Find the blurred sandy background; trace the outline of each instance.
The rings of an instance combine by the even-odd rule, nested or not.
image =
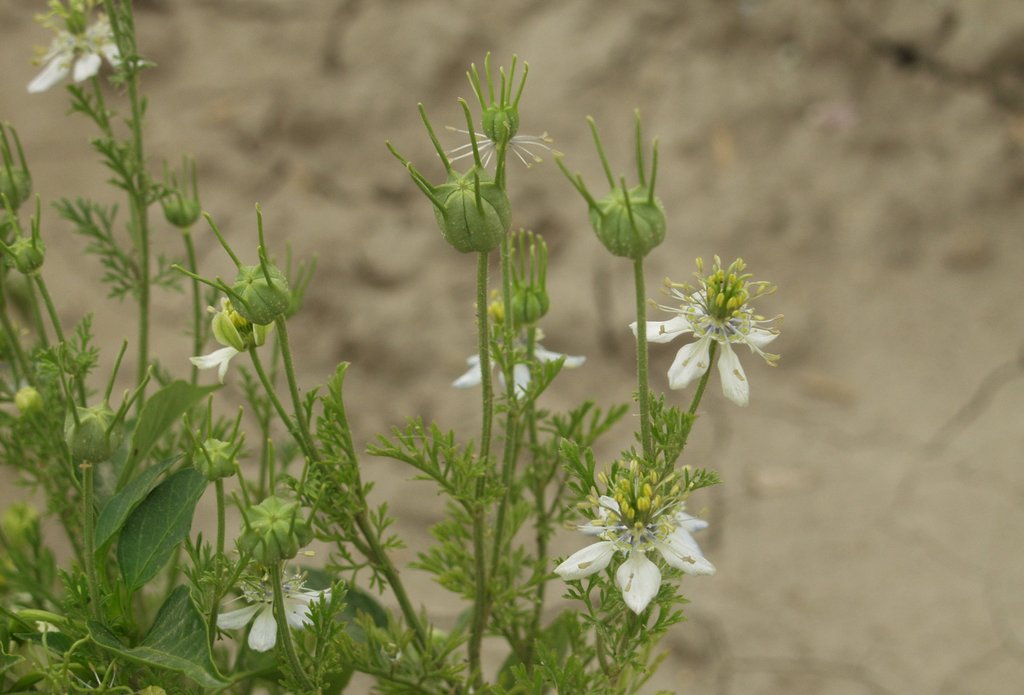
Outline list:
[[[387,138],[434,176],[433,154],[415,110],[423,100],[436,125],[462,123],[455,97],[470,96],[463,70],[490,49],[503,64],[513,52],[530,62],[521,132],[551,132],[569,164],[597,188],[602,180],[583,117],[596,117],[616,172],[630,172],[632,109],[641,108],[647,136],[661,138],[660,194],[670,219],[669,237],[646,264],[651,296],[664,276],[687,279],[695,256],[745,257],[753,273],[781,287],[760,308],[786,314],[777,370],[744,356],[752,397],[745,411],[724,400],[714,378],[686,462],[718,468],[726,484],[690,502],[712,521],[701,542],[719,575],[686,581],[688,623],[673,629],[656,686],[694,694],[1015,694],[1024,680],[1024,466],[1021,458],[1024,237],[1024,5],[1018,0],[731,0],[510,2],[278,0],[148,0],[137,9],[141,51],[159,65],[143,78],[150,101],[147,142],[153,169],[187,151],[198,157],[203,201],[237,247],[254,257],[254,201],[262,202],[272,246],[319,257],[319,269],[294,331],[304,385],[322,382],[340,360],[351,360],[348,399],[362,441],[414,414],[473,434],[478,395],[449,389],[473,349],[474,259],[447,248],[434,227],[431,209],[382,145]],[[583,204],[549,159],[531,170],[509,165],[515,222],[544,234],[550,246],[552,311],[543,324],[547,348],[589,356],[585,368],[562,374],[546,401],[568,407],[591,395],[606,405],[628,399],[632,387],[631,266],[607,255],[589,231]],[[0,116],[19,128],[44,205],[61,195],[109,197],[84,118],[61,118],[69,102],[61,89],[30,97],[32,47],[50,40],[31,20],[43,2],[1,0],[0,5]],[[47,280],[59,284],[57,304],[68,323],[93,310],[109,346],[134,337],[134,311],[104,302],[97,266],[53,213],[46,213]],[[380,499],[390,501],[413,557],[439,513],[432,489],[395,463],[367,459]],[[156,356],[185,375],[187,301],[158,293]],[[424,576],[407,569],[416,602],[428,604],[443,626],[464,609]],[[208,275],[230,267],[209,233],[199,233],[200,265]],[[679,344],[650,349],[655,389],[667,388],[664,374]],[[179,256],[181,239],[156,214],[157,246]],[[608,440],[610,450],[628,444],[628,427],[619,427]],[[565,531],[555,550],[568,553],[581,541]],[[689,391],[669,398],[688,404]]]

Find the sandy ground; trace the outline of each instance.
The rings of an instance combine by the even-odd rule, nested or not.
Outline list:
[[[474,261],[441,243],[428,207],[382,144],[387,137],[426,169],[433,157],[414,108],[422,100],[437,124],[461,123],[455,97],[470,96],[462,71],[489,50],[504,61],[514,51],[531,63],[521,130],[552,133],[568,162],[596,186],[601,179],[583,117],[596,117],[616,170],[628,169],[632,108],[641,108],[647,133],[661,139],[660,194],[669,214],[670,235],[646,265],[649,288],[666,276],[685,280],[697,255],[744,256],[753,272],[781,287],[762,309],[786,314],[777,370],[745,359],[753,399],[745,411],[724,400],[714,383],[686,461],[719,469],[726,483],[690,503],[712,521],[702,544],[719,575],[686,582],[689,619],[663,643],[671,652],[655,684],[685,693],[810,695],[1015,693],[1024,681],[1024,468],[1020,465],[1024,326],[1019,290],[1024,259],[1024,6],[1017,0],[839,1],[754,0],[503,2],[420,1],[149,0],[138,11],[142,50],[160,66],[145,76],[151,103],[147,141],[154,167],[187,151],[198,157],[204,205],[243,250],[255,247],[254,201],[263,205],[273,246],[289,240],[299,256],[318,254],[321,263],[304,312],[294,321],[304,385],[322,382],[340,360],[352,361],[348,400],[362,441],[413,414],[471,433],[477,422],[475,394],[448,388],[473,348]],[[552,312],[543,324],[548,348],[589,356],[585,368],[563,374],[547,401],[558,408],[591,396],[606,404],[626,400],[631,388],[631,268],[606,254],[590,233],[583,205],[552,163],[510,170],[515,223],[544,233],[551,247]],[[29,97],[31,48],[50,40],[30,19],[42,2],[0,2],[0,116],[19,127],[44,202],[63,194],[107,196],[83,119],[61,117],[68,102],[60,90]],[[91,310],[112,346],[132,322],[102,301],[98,267],[80,260],[81,246],[50,214],[44,232],[50,251],[45,273],[59,288],[60,313],[70,322]],[[439,511],[432,494],[395,463],[368,461],[380,499],[391,499],[411,560]],[[184,303],[175,295],[158,295],[158,357],[185,373]],[[448,623],[463,607],[410,569],[415,597]],[[200,263],[209,275],[229,268],[210,234],[200,234]],[[651,347],[655,389],[663,389],[674,346]],[[178,255],[177,233],[160,225],[158,247]],[[566,531],[556,549],[567,553],[579,543]],[[622,426],[608,443],[625,446],[630,433]]]

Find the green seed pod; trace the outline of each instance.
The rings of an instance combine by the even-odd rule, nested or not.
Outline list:
[[[30,275],[35,273],[42,267],[45,257],[45,247],[38,238],[20,237],[9,246],[8,254],[12,260],[15,267],[21,274]]]
[[[435,205],[435,215],[445,240],[461,253],[489,252],[500,245],[511,224],[511,204],[505,192],[498,187],[485,172],[479,169],[474,169],[463,175],[451,171],[447,182],[433,189],[441,205]]]
[[[510,105],[503,106],[493,105],[484,108],[482,115],[482,123],[483,131],[489,139],[496,143],[507,143],[518,132],[520,117],[517,108]]]
[[[202,443],[200,448],[193,452],[193,465],[205,478],[211,482],[232,476],[236,471],[237,467],[236,448],[232,443],[213,438],[208,438]]]
[[[179,228],[186,229],[192,226],[199,218],[201,214],[201,205],[198,200],[175,195],[171,195],[162,199],[161,203],[165,218],[169,223]]]
[[[545,291],[538,288],[527,286],[513,290],[512,298],[513,320],[517,326],[528,325],[538,322],[549,311],[550,301]]]
[[[36,388],[29,386],[24,386],[15,395],[14,401],[19,412],[23,415],[36,413],[41,411],[43,407],[43,400],[41,395]]]
[[[234,309],[243,317],[254,324],[261,325],[271,324],[279,317],[285,316],[291,304],[291,297],[287,280],[283,273],[268,262],[266,275],[260,265],[240,266],[235,282],[231,289],[241,300]],[[269,274],[270,282],[266,281]]]
[[[5,195],[9,201],[12,209],[17,210],[23,202],[30,197],[32,189],[32,179],[26,170],[17,166],[0,168],[0,202]]]
[[[598,201],[589,211],[590,222],[602,244],[614,255],[638,260],[644,257],[664,240],[668,223],[660,200],[652,195],[647,187],[641,185],[628,190],[628,197],[621,188],[616,187],[606,196]]]
[[[119,445],[123,434],[120,426],[112,426],[116,418],[116,413],[105,404],[89,407],[77,407],[78,423],[69,412],[65,424],[65,439],[73,456],[77,459],[94,463],[104,462],[111,458]]]
[[[237,542],[240,550],[252,554],[253,558],[264,565],[269,565],[295,557],[301,548],[311,542],[313,535],[309,522],[303,518],[299,504],[295,502],[288,502],[272,495],[258,505],[249,508],[246,512],[246,526]]]

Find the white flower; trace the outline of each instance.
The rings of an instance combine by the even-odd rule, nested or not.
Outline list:
[[[219,614],[217,618],[217,626],[221,629],[240,629],[252,621],[253,625],[249,633],[248,646],[255,651],[264,652],[274,647],[277,639],[277,624],[273,614],[273,589],[268,579],[246,582],[242,587],[243,597],[251,604],[241,609]],[[296,629],[301,629],[310,623],[310,604],[324,595],[329,595],[329,590],[322,591],[304,590],[305,576],[300,573],[294,573],[282,581],[286,619],[289,626]]]
[[[513,136],[510,140],[508,150],[512,153],[528,168],[535,164],[543,161],[535,150],[540,149],[550,152],[555,156],[562,154],[551,147],[553,139],[545,132],[538,136],[522,134]],[[484,133],[474,132],[481,163],[486,168],[496,152],[496,143]],[[452,162],[468,157],[473,157],[472,141],[445,153]],[[448,126],[448,130],[469,136],[469,131]]]
[[[62,29],[58,31],[49,48],[39,61],[46,66],[29,84],[27,89],[31,93],[38,93],[46,90],[63,80],[70,74],[75,82],[81,82],[96,75],[101,66],[104,57],[110,65],[117,67],[120,63],[120,56],[109,21],[105,17],[101,17],[81,34],[74,34]]]
[[[582,533],[598,536],[603,539],[574,553],[554,569],[565,580],[581,579],[607,568],[617,552],[626,553],[626,558],[615,572],[616,582],[627,606],[637,614],[641,613],[657,594],[661,583],[661,570],[647,556],[648,551],[657,550],[668,565],[692,575],[713,575],[716,569],[703,555],[690,533],[706,528],[708,523],[685,513],[682,500],[673,498],[658,508],[650,509],[651,496],[640,494],[647,503],[629,504],[626,508],[633,513],[625,512],[616,499],[606,496],[598,498],[598,518],[577,527]],[[647,504],[647,510],[639,509]]]
[[[190,362],[200,369],[218,368],[218,380],[223,384],[230,361],[239,353],[249,349],[250,345],[259,346],[264,344],[270,326],[263,326],[250,323],[236,312],[227,298],[222,298],[220,311],[208,306],[208,312],[213,313],[212,332],[216,341],[224,347],[206,355],[189,357]]]
[[[466,359],[469,369],[451,384],[456,388],[468,388],[480,385],[482,378],[479,355],[475,354]],[[578,368],[586,362],[586,356],[572,356],[547,350],[543,346],[536,344],[534,352],[536,359],[541,362],[550,362],[565,358],[563,368]],[[525,394],[530,382],[530,370],[528,365],[524,363],[518,363],[513,366],[513,375],[516,387],[517,395],[521,396]],[[504,384],[504,377],[499,372],[499,377]],[[496,362],[492,362],[492,369],[496,366]]]
[[[739,259],[723,271],[716,255],[711,274],[705,278],[700,275],[701,288],[693,289],[686,285],[669,284],[668,294],[681,301],[679,307],[659,306],[662,310],[678,314],[667,321],[646,321],[647,341],[658,343],[668,342],[680,334],[693,333],[698,341],[682,346],[668,371],[669,385],[671,389],[682,389],[704,374],[710,366],[710,349],[713,342],[720,346],[718,368],[724,395],[739,406],[746,406],[749,401],[749,388],[743,368],[732,348],[732,344],[743,344],[773,366],[779,356],[765,352],[764,348],[778,336],[778,330],[774,325],[782,316],[767,319],[755,314],[748,301],[775,290],[773,286],[762,282],[747,282],[750,276],[742,273],[746,265]],[[629,325],[635,336],[637,327],[635,322]],[[703,263],[698,258],[698,266],[703,272]]]

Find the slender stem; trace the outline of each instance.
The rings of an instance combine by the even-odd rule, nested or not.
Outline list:
[[[302,434],[286,411],[277,395],[273,385],[267,376],[255,347],[250,347],[249,352],[253,365],[271,403],[281,419],[306,456],[313,460],[313,452],[308,447],[305,439]]]
[[[429,645],[428,636],[416,613],[395,567],[379,542],[378,538],[369,521],[364,508],[355,517],[355,522],[369,545],[371,559],[380,571],[384,574],[406,620],[413,630],[420,649],[425,651]]]
[[[638,398],[640,406],[641,438],[645,462],[653,463],[653,442],[650,418],[650,399],[648,377],[648,349],[646,331],[646,302],[643,263],[642,259],[635,259],[634,264],[634,269],[636,296],[637,344],[637,372]]]
[[[8,344],[14,353],[16,365],[21,373],[20,377],[27,380],[30,384],[35,385],[35,379],[20,343],[19,337],[6,311],[7,304],[6,287],[6,268],[0,268],[0,321]]]
[[[689,415],[694,415],[703,396],[711,371],[711,367],[717,348],[717,342],[712,341],[709,349],[708,358],[708,368],[701,378],[688,411]]]
[[[533,492],[537,517],[535,527],[536,558],[542,562],[547,562],[547,544],[550,531],[546,500],[546,488],[548,480],[542,477],[539,471],[535,471]],[[523,660],[528,671],[532,669],[536,638],[539,632],[544,605],[547,581],[540,581],[536,586],[533,615],[525,641],[526,645],[526,654]],[[539,442],[535,408],[532,402],[527,407],[526,416],[528,436],[531,452],[536,463],[536,453]],[[527,332],[527,362],[533,364],[535,357],[537,328],[531,325]]]
[[[273,587],[274,599],[273,609],[279,637],[295,677],[306,691],[314,690],[314,684],[308,679],[296,652],[287,618],[282,583],[282,572],[281,563],[275,563],[271,568],[271,579]]]
[[[203,347],[202,332],[203,319],[200,283],[193,276],[192,283],[192,294],[193,314],[192,318],[193,350],[193,355],[200,355]],[[183,229],[182,234],[186,249],[188,268],[193,275],[198,275],[195,249],[190,229]],[[193,364],[191,372],[191,382],[194,386],[198,381],[198,368]]]
[[[94,478],[93,464],[89,462],[82,462],[80,466],[83,476],[83,511],[84,557],[87,581],[93,618],[99,621],[102,617],[98,584],[95,561],[94,504],[93,500]]]
[[[311,460],[315,458],[316,448],[309,430],[309,425],[299,392],[289,342],[285,317],[278,317],[275,322],[278,332],[278,344],[280,348],[285,368],[286,376],[300,433],[306,444],[307,454]]]
[[[478,352],[482,391],[482,425],[479,455],[485,463],[483,471],[477,480],[473,510],[473,535],[475,584],[473,617],[468,645],[469,670],[471,679],[478,679],[480,671],[480,653],[483,635],[486,628],[487,596],[486,557],[484,546],[485,524],[485,511],[482,499],[485,492],[488,467],[486,463],[490,453],[493,413],[493,392],[491,376],[490,347],[487,295],[489,254],[481,252],[478,257],[477,286],[477,300]]]
[[[217,572],[217,580],[220,581],[220,577],[225,540],[225,497],[223,479],[216,479],[215,485],[217,512],[217,531],[215,565]],[[216,639],[217,631],[217,621],[220,597],[217,595],[212,605],[208,621],[208,637],[211,649]]]
[[[29,303],[31,315],[41,342],[44,347],[49,347],[49,342],[39,305],[35,292],[30,286],[28,289]]]
[[[37,287],[46,307],[48,315],[53,326],[59,345],[65,344],[66,340],[56,308],[43,278],[38,273],[33,276]],[[78,376],[75,379],[78,395],[81,402],[84,406],[86,399],[85,387],[83,378]]]

